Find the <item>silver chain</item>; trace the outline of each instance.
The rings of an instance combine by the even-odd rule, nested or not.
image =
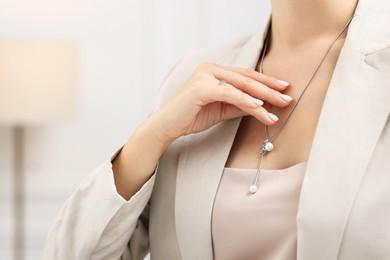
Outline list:
[[[284,127],[289,119],[306,91],[313,80],[319,69],[333,46],[337,41],[346,29],[352,20],[354,16],[352,16],[344,26],[337,36],[332,42],[326,50],[320,61],[312,73],[310,77],[303,90],[299,96],[296,102],[291,109],[287,116],[279,127],[272,136],[269,137],[268,126],[264,124],[265,139],[263,141],[260,154],[260,158],[257,170],[255,179],[249,190],[252,194],[257,192],[257,184],[261,171],[263,159],[267,152],[273,150],[273,144],[270,142],[273,140],[279,135],[281,131]],[[263,74],[263,65],[266,51],[267,51],[269,39],[269,35],[267,35],[264,45],[259,66],[259,72]],[[268,144],[268,149],[266,148]]]

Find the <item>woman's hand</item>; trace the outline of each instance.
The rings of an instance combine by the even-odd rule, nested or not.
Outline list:
[[[244,115],[251,115],[267,125],[271,125],[278,120],[276,116],[269,113],[262,107],[263,101],[282,108],[290,103],[291,97],[279,93],[286,88],[288,84],[252,70],[236,68],[206,63],[200,65],[178,91],[157,111],[137,128],[113,162],[113,167],[115,183],[118,193],[128,201],[144,184],[153,173],[159,159],[171,141],[181,136],[202,131],[207,129],[219,122]],[[219,84],[221,80],[225,80],[226,84]]]
[[[251,115],[265,124],[270,125],[274,124],[278,119],[275,115],[267,112],[262,106],[264,102],[280,107],[287,106],[293,98],[281,93],[289,84],[252,70],[206,63],[200,65],[183,85],[159,110],[154,113],[150,119],[154,122],[155,129],[159,131],[162,141],[168,143],[181,136],[205,130],[222,121],[245,115]],[[220,85],[220,79],[227,83],[221,84]]]

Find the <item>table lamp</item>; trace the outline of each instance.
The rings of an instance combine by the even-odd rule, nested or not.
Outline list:
[[[22,41],[0,40],[0,124],[11,127],[13,134],[13,183],[14,253],[14,260],[23,260],[25,251],[24,244],[25,235],[24,230],[24,132],[26,127],[39,125],[60,119],[76,116],[78,105],[78,49],[76,44],[56,41]]]

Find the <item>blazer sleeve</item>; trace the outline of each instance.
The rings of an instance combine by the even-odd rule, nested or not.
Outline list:
[[[117,193],[113,176],[111,161],[110,159],[93,172],[68,200],[56,220],[46,240],[44,251],[44,260],[111,259],[134,260],[142,260],[149,250],[148,224],[149,220],[149,202],[155,181],[156,172],[130,200],[126,201]],[[241,46],[247,41],[246,37],[223,47],[209,49],[183,56],[170,71],[161,84],[157,106],[161,106],[189,76],[201,61],[217,62],[222,64],[229,61],[241,50]]]
[[[117,192],[114,180],[111,161],[116,155],[104,163],[93,172],[68,200],[60,212],[47,237],[44,248],[44,259],[48,260],[111,259],[134,260],[142,260],[149,251],[148,225],[149,221],[149,202],[154,185],[157,168],[153,175],[129,201],[125,201]],[[161,91],[168,84],[166,83],[183,59],[182,57],[169,72],[161,85],[159,98],[160,102],[167,98],[166,91]]]
[[[87,259],[143,259],[149,249],[149,241],[147,233],[148,213],[148,204],[152,191],[155,178],[155,173],[129,201],[124,200],[117,192],[114,182],[111,159],[96,169],[74,193],[68,200],[60,212],[47,238],[44,249],[44,259],[50,260]]]

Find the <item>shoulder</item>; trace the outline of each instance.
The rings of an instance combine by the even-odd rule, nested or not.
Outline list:
[[[159,105],[172,95],[177,88],[187,79],[198,65],[205,62],[234,66],[236,60],[244,47],[250,40],[253,36],[253,33],[221,45],[211,47],[197,51],[189,53],[183,56],[170,71],[163,81],[160,87],[158,101]]]

